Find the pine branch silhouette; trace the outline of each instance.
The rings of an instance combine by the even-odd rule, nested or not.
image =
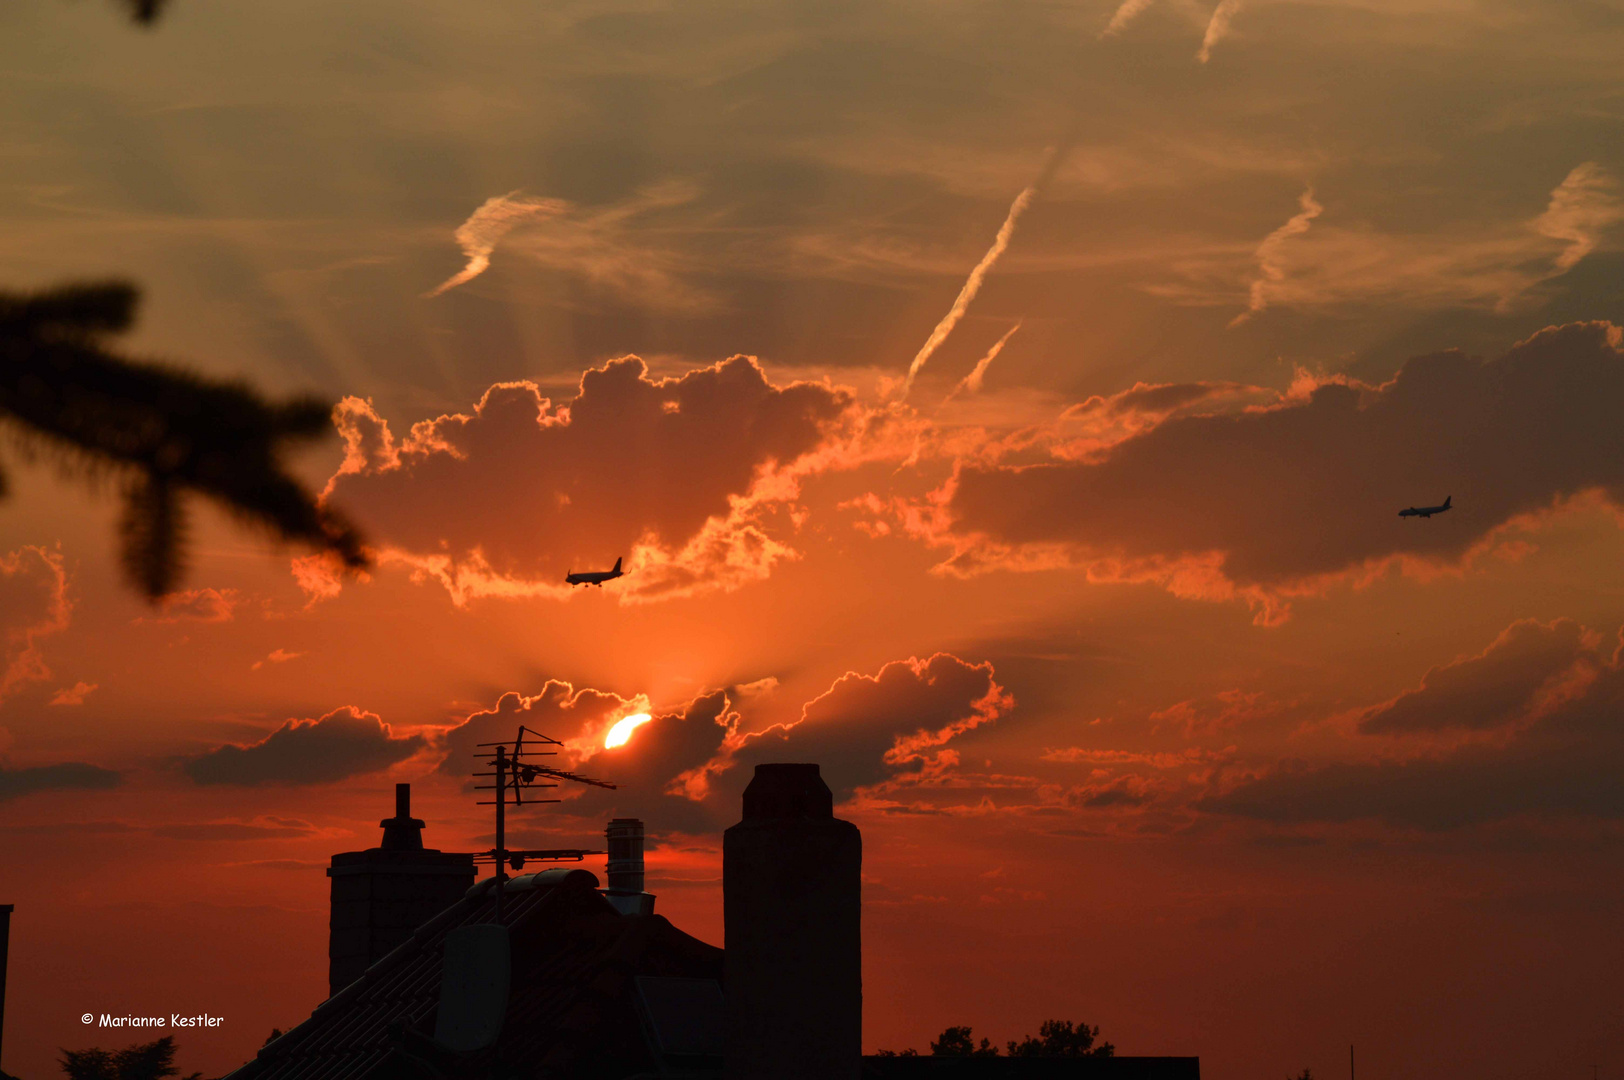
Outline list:
[[[332,431],[330,405],[309,396],[274,404],[245,383],[213,381],[169,366],[120,356],[107,347],[105,339],[132,326],[139,293],[130,283],[75,283],[27,295],[0,292],[0,422],[18,431],[26,448],[43,447],[89,475],[115,471],[123,481],[125,508],[120,530],[124,568],[131,581],[151,600],[172,591],[181,577],[184,547],[184,493],[205,494],[249,524],[265,528],[282,539],[303,542],[334,553],[351,569],[368,565],[360,534],[338,514],[322,505],[281,465],[280,454],[287,443],[309,440]]]
[[[133,21],[142,26],[151,26],[157,22],[169,0],[116,0],[119,6],[128,10]]]

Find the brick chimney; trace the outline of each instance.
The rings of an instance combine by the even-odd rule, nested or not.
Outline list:
[[[855,825],[833,818],[831,792],[814,764],[759,764],[743,796],[743,820],[726,831],[724,838],[725,991],[727,1016],[724,1080],[857,1080],[861,1071],[861,969],[860,902],[861,836]]]
[[[335,854],[326,873],[331,879],[329,995],[333,995],[360,976],[372,964],[406,940],[417,927],[460,899],[476,877],[472,854],[443,852],[423,847],[421,835],[426,823],[410,816],[410,784],[396,784],[396,815],[379,823],[384,831],[380,846],[363,851]]]

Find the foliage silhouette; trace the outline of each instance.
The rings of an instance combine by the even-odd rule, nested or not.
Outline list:
[[[116,0],[119,6],[128,10],[133,22],[143,26],[150,26],[156,23],[167,4],[169,0]]]
[[[174,1064],[176,1047],[172,1036],[166,1036],[151,1043],[133,1045],[122,1050],[110,1051],[97,1047],[79,1051],[62,1050],[61,1067],[70,1080],[163,1080],[180,1075]],[[185,1080],[199,1080],[201,1073],[192,1073]]]
[[[982,1039],[978,1048],[972,1039],[972,1029],[968,1026],[950,1026],[944,1030],[938,1040],[931,1042],[931,1056],[996,1056],[999,1052],[986,1037]]]
[[[1094,1045],[1100,1029],[1083,1023],[1074,1024],[1070,1021],[1049,1020],[1041,1023],[1038,1037],[1029,1037],[1018,1043],[1013,1041],[1007,1042],[1007,1053],[1013,1057],[1112,1057],[1115,1052],[1114,1044],[1106,1042]]]
[[[71,284],[30,294],[0,293],[0,423],[17,432],[25,449],[45,448],[89,475],[116,471],[125,482],[125,511],[121,526],[122,556],[127,576],[151,600],[173,590],[181,575],[184,528],[183,492],[203,493],[251,524],[262,526],[284,539],[306,542],[336,554],[347,567],[359,568],[367,563],[359,534],[337,514],[322,506],[279,462],[285,443],[313,438],[331,431],[330,406],[309,396],[273,404],[244,383],[216,382],[164,365],[127,358],[110,351],[104,338],[130,329],[139,297],[132,284],[112,282]]]

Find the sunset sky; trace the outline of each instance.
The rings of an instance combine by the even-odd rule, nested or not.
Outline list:
[[[1198,1055],[1207,1080],[1345,1077],[1352,1042],[1363,1078],[1621,1076],[1624,1066],[1624,3],[1619,0],[426,0],[180,0],[149,30],[105,0],[6,0],[0,16],[0,290],[118,277],[141,285],[141,319],[119,348],[283,396],[312,391],[336,403],[333,434],[289,464],[367,536],[375,565],[359,578],[192,500],[185,590],[151,606],[120,577],[117,476],[89,480],[0,437],[0,898],[13,915],[4,1068],[25,1080],[57,1077],[57,1050],[134,1041],[80,1024],[83,1012],[221,1014],[224,1028],[178,1035],[180,1068],[218,1077],[314,1009],[326,992],[327,859],[375,843],[404,780],[434,848],[489,847],[490,819],[466,789],[470,747],[527,725],[568,743],[563,762],[621,785],[520,814],[518,838],[540,846],[597,846],[610,816],[643,816],[660,913],[721,945],[721,837],[756,762],[815,761],[864,839],[865,1049],[919,1047],[954,1023],[1003,1043],[1056,1016],[1097,1024],[1120,1053]],[[627,576],[596,590],[562,582],[621,557]],[[606,730],[636,711],[654,716],[613,750]],[[1450,497],[1453,510],[1425,521],[1396,513]]]

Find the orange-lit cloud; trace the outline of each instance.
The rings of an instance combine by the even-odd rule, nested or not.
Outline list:
[[[81,680],[71,687],[62,688],[49,700],[48,705],[53,706],[73,706],[82,705],[89,694],[98,689],[98,684],[85,682]]]
[[[532,383],[503,383],[489,389],[471,415],[455,414],[417,423],[401,441],[367,402],[347,398],[336,414],[348,451],[327,492],[365,522],[384,557],[443,584],[459,603],[478,596],[566,596],[563,578],[567,571],[606,567],[624,556],[627,576],[605,590],[643,599],[732,586],[764,576],[793,550],[768,530],[773,509],[795,495],[794,468],[829,439],[852,403],[847,392],[819,383],[773,385],[753,359],[738,357],[673,378],[651,378],[643,361],[631,356],[585,372],[576,398],[555,405]]]
[[[1567,619],[1549,623],[1524,622],[1512,626],[1480,655],[1430,672],[1421,686],[1369,714],[1363,729],[1401,740],[1379,744],[1370,735],[1365,759],[1317,765],[1288,761],[1267,767],[1196,804],[1201,809],[1274,823],[1344,822],[1365,819],[1424,829],[1457,828],[1516,817],[1624,819],[1624,788],[1616,782],[1624,763],[1624,653],[1616,637],[1607,643]],[[1480,731],[1498,729],[1499,738],[1470,740],[1452,747],[1405,746],[1408,741],[1440,731]],[[1561,677],[1582,667],[1576,679]]]
[[[1616,504],[1624,501],[1624,430],[1615,420],[1624,406],[1624,363],[1618,327],[1589,323],[1547,329],[1487,364],[1452,352],[1411,360],[1392,382],[1374,388],[1341,381],[1320,382],[1274,406],[1225,415],[1174,417],[1087,460],[1020,465],[965,464],[916,531],[955,546],[954,567],[965,573],[1001,567],[1076,565],[1103,579],[1157,581],[1178,594],[1219,599],[1243,597],[1274,613],[1289,595],[1323,589],[1330,579],[1364,579],[1392,560],[1454,565],[1507,524],[1598,489]],[[1455,510],[1432,520],[1400,520],[1395,512],[1408,505],[1440,501],[1453,494]]]
[[[498,242],[515,228],[524,223],[561,215],[569,209],[563,200],[522,196],[516,191],[488,199],[455,231],[455,238],[468,262],[463,269],[425,295],[430,299],[471,280],[488,268],[491,256]]]
[[[425,749],[428,741],[421,735],[398,736],[375,714],[348,705],[311,720],[289,720],[261,740],[246,745],[226,744],[186,761],[182,769],[196,784],[258,785],[273,784],[296,785],[327,783],[387,768]]]
[[[0,556],[0,701],[25,684],[51,678],[51,673],[40,644],[41,639],[64,631],[70,623],[72,604],[68,597],[68,579],[62,554],[39,546],[25,546]]]

